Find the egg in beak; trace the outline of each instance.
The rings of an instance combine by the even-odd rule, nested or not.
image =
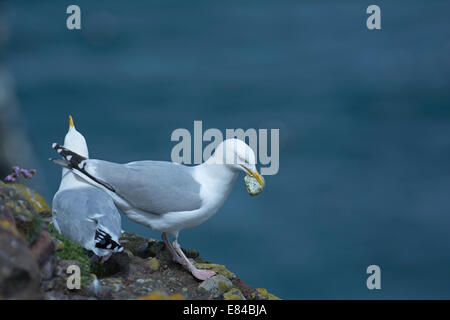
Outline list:
[[[247,176],[245,176],[245,181],[247,189],[250,195],[255,195],[261,193],[265,185],[265,181],[264,179],[259,173],[256,169],[252,170],[243,165],[241,165],[245,170],[247,172]]]

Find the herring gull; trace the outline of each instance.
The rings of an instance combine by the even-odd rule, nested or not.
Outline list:
[[[97,256],[107,258],[112,252],[119,252],[123,250],[119,243],[119,239],[121,231],[121,217],[111,197],[104,191],[88,183],[76,175],[69,168],[65,167],[62,170],[62,177],[59,189],[55,195],[52,202],[53,212],[52,219],[55,227],[59,233],[68,237],[75,242],[80,244],[86,249],[94,252]],[[69,129],[65,137],[64,146],[88,159],[88,149],[86,141],[83,135],[77,131],[70,115],[69,120]],[[57,162],[59,159],[51,159]]]
[[[162,238],[170,251],[175,261],[187,267],[194,277],[200,280],[204,280],[214,275],[213,271],[209,270],[197,269],[183,252],[178,242],[178,235],[181,230],[199,225],[216,213],[226,200],[233,187],[239,172],[244,171],[263,187],[265,183],[256,168],[254,151],[244,142],[237,139],[227,139],[219,144],[210,158],[202,164],[195,166],[186,166],[178,163],[159,161],[138,161],[125,164],[119,164],[102,160],[89,159],[57,144],[53,144],[53,148],[62,156],[67,166],[78,176],[109,194],[117,206],[128,218],[162,233]],[[173,243],[169,242],[167,234],[173,235]]]

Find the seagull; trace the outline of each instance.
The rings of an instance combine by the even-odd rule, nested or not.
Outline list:
[[[113,253],[123,251],[123,247],[119,243],[119,239],[121,232],[121,217],[112,199],[107,193],[100,189],[93,186],[77,176],[68,168],[68,164],[63,159],[49,159],[63,166],[61,183],[59,188],[53,199],[52,206],[53,210],[52,221],[57,231],[63,235],[68,237],[73,241],[81,245],[86,249],[94,252],[96,256],[103,257],[104,261]],[[69,115],[69,129],[65,137],[64,146],[76,152],[86,158],[89,157],[87,144],[83,135],[76,130],[73,122],[73,118]]]
[[[122,164],[101,160],[90,159],[58,144],[53,144],[53,148],[59,153],[66,162],[69,169],[84,180],[108,193],[118,208],[130,219],[162,233],[162,238],[172,255],[173,260],[185,266],[196,279],[203,280],[215,275],[214,271],[196,268],[183,252],[178,242],[178,235],[181,230],[199,225],[214,215],[223,204],[230,193],[240,172],[243,171],[254,179],[263,187],[265,183],[263,178],[257,171],[254,152],[246,143],[238,139],[227,139],[218,145],[213,155],[202,164],[195,166],[187,166],[173,162],[157,161],[139,161]],[[168,238],[168,234],[173,237],[172,244]]]

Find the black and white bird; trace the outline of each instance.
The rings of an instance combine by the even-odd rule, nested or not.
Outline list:
[[[100,160],[89,159],[57,144],[52,147],[63,157],[75,174],[86,181],[108,193],[113,199],[115,203],[128,218],[162,233],[162,237],[174,260],[183,265],[198,279],[204,280],[214,275],[214,271],[197,269],[191,261],[186,257],[177,240],[179,231],[188,228],[199,225],[214,215],[226,200],[232,189],[239,173],[243,171],[254,179],[263,187],[265,182],[256,169],[254,151],[242,141],[237,139],[228,139],[218,145],[213,156],[202,164],[195,166],[186,166],[172,162],[156,161],[138,161],[125,164],[121,164]],[[174,239],[171,244],[168,239],[167,234],[172,235]]]
[[[94,252],[97,256],[107,258],[111,253],[123,251],[123,247],[119,243],[119,239],[121,232],[121,218],[112,198],[104,191],[91,185],[81,178],[76,175],[68,168],[71,157],[71,155],[67,155],[66,159],[50,159],[54,162],[63,166],[62,173],[62,177],[59,189],[54,196],[52,204],[52,210],[53,214],[52,218],[55,228],[63,235],[68,237],[73,241],[80,244],[86,249]],[[76,130],[71,116],[69,116],[69,129],[65,137],[64,146],[74,151],[85,158],[89,157],[87,144],[83,135]]]

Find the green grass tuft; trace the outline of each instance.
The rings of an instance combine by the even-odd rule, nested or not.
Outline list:
[[[105,276],[107,272],[105,267],[102,263],[98,262],[93,262],[90,267],[91,267],[91,273],[94,273],[98,278]]]
[[[75,260],[80,262],[81,276],[82,274],[81,281],[82,287],[85,288],[89,284],[91,276],[91,269],[90,260],[87,254],[85,249],[80,245],[74,242],[67,237],[64,236],[57,231],[52,222],[50,222],[48,229],[49,233],[56,239],[60,241],[64,244],[64,248],[62,250],[56,251],[56,255],[60,258],[64,260]]]

